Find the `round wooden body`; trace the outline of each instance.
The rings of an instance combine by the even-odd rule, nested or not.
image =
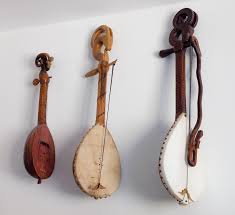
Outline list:
[[[24,154],[24,161],[25,167],[29,174],[34,177],[38,179],[45,179],[51,176],[52,173],[54,168],[55,162],[55,151],[54,142],[51,134],[46,124],[42,124],[34,128],[28,137],[26,141],[25,149]]]
[[[73,165],[73,172],[76,183],[78,184],[82,191],[95,198],[103,198],[109,196],[118,189],[120,183],[120,179],[121,171],[119,154],[113,139],[109,131],[107,129],[106,132],[105,146],[104,143],[105,128],[101,125],[98,124],[91,128],[88,132],[83,139],[78,148],[75,155]],[[104,146],[103,155],[103,163],[102,160],[102,146]]]
[[[159,161],[159,173],[164,186],[173,197],[180,203],[185,205],[198,200],[199,197],[204,187],[203,172],[203,168],[200,157],[196,166],[194,167],[189,166],[187,162],[187,129],[187,118],[183,112],[176,120],[167,135],[161,149]]]

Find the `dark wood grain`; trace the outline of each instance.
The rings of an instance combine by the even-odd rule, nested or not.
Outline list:
[[[197,112],[197,118],[196,123],[189,135],[189,140],[187,144],[188,151],[187,156],[188,164],[191,166],[196,166],[197,162],[197,151],[199,147],[201,137],[203,136],[202,130],[199,130],[201,125],[202,119],[202,98],[203,88],[201,76],[201,53],[198,41],[194,35],[194,29],[198,22],[198,15],[192,10],[188,8],[184,8],[178,12],[175,16],[173,20],[173,25],[174,27],[169,36],[169,41],[173,48],[168,49],[160,51],[159,55],[163,58],[171,54],[175,53],[176,59],[176,120],[182,113],[186,113],[186,93],[185,60],[185,52],[188,47],[193,47],[197,57],[197,67],[196,72],[198,84]]]
[[[186,113],[186,95],[185,72],[185,51],[184,49],[181,51],[176,53],[176,120],[182,113]]]

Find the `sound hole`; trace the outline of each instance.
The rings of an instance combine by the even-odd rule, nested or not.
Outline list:
[[[50,159],[50,150],[49,146],[46,142],[40,141],[39,148],[39,152],[38,152],[39,154],[38,159],[39,157],[38,163],[40,171],[44,173],[47,173],[48,166]]]

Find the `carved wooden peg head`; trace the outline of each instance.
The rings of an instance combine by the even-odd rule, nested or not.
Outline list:
[[[183,8],[185,9],[180,10],[175,16],[173,20],[173,24],[174,28],[171,33],[169,39],[170,44],[177,50],[175,51],[183,49],[187,44],[185,43],[189,43],[192,36],[194,32],[194,29],[197,24],[198,20],[198,17],[196,13],[192,10],[188,8]]]
[[[49,70],[54,59],[53,57],[46,53],[42,53],[38,54],[35,60],[35,64],[37,67],[41,67],[41,71],[49,71]]]
[[[183,29],[184,27],[189,25],[193,27],[193,28],[196,27],[198,21],[198,17],[197,15],[192,9],[188,8],[183,8],[185,9],[180,10],[175,16],[173,20],[173,24],[174,28],[178,28]]]
[[[107,51],[110,51],[112,48],[113,40],[113,36],[112,29],[109,27],[105,25],[101,25],[101,26],[97,28],[95,32],[93,34],[91,40],[91,46],[93,51],[93,55],[95,59],[99,61],[104,60],[108,61],[108,55]]]

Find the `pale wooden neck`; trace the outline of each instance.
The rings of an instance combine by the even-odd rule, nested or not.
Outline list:
[[[98,70],[99,72],[98,89],[97,105],[96,120],[96,124],[99,124],[105,126],[105,118],[106,100],[106,93],[107,77],[107,73],[109,69],[109,65],[108,67],[105,67],[99,66]],[[102,65],[102,62],[101,63]]]

